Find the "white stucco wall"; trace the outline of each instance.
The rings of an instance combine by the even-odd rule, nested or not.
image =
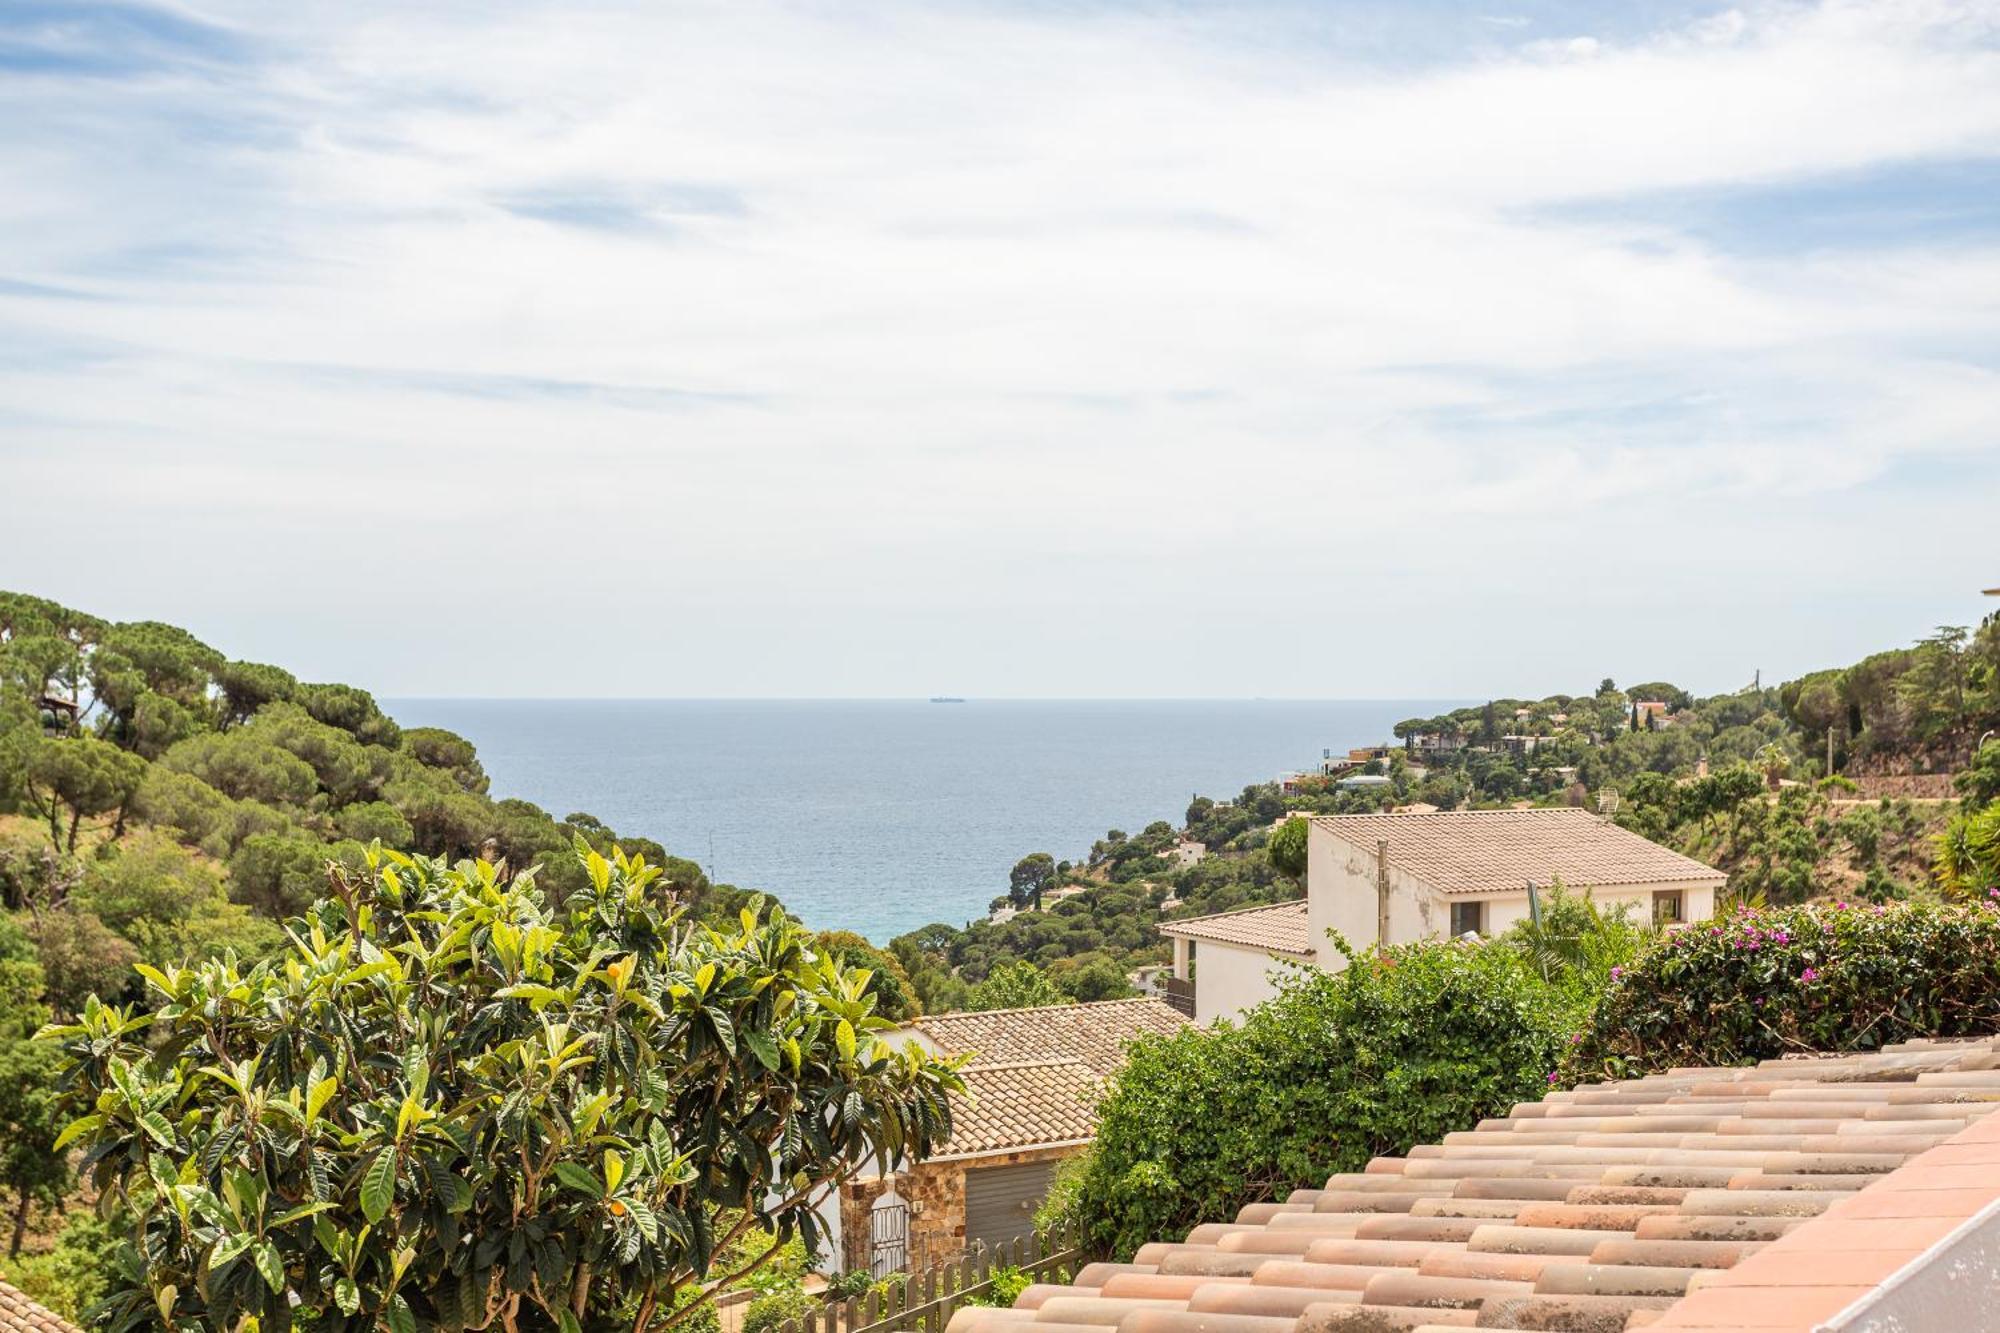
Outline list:
[[[1194,964],[1196,991],[1196,1022],[1205,1026],[1220,1018],[1235,1019],[1244,1011],[1273,997],[1278,992],[1273,977],[1294,965],[1259,950],[1205,940],[1195,941]]]
[[[1337,929],[1358,949],[1374,945],[1377,932],[1377,860],[1374,848],[1357,849],[1318,825],[1313,825],[1308,840],[1308,915],[1310,935],[1318,948],[1320,965],[1338,969],[1344,960],[1324,942],[1327,929]],[[1390,871],[1390,944],[1403,944],[1444,935],[1450,927],[1449,900],[1433,893],[1430,887],[1392,864]],[[1654,891],[1677,889],[1684,893],[1684,913],[1688,921],[1702,920],[1713,914],[1715,889],[1712,884],[1660,883],[1591,890],[1599,904],[1630,903],[1636,921],[1650,922]],[[1531,915],[1525,885],[1520,892],[1486,897],[1485,934],[1493,936]]]
[[[1328,929],[1337,930],[1358,950],[1373,946],[1377,933],[1377,860],[1373,848],[1356,849],[1318,825],[1312,825],[1308,837],[1308,933],[1317,950],[1320,965],[1336,971],[1346,963],[1325,938]],[[1390,943],[1403,943],[1440,934],[1448,927],[1448,913],[1427,886],[1392,864],[1390,871]]]

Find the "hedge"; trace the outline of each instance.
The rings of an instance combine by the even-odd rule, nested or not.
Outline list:
[[[1100,1110],[1097,1142],[1077,1186],[1077,1216],[1094,1242],[1122,1256],[1151,1240],[1183,1234],[1197,1223],[1231,1218],[1245,1203],[1282,1198],[1294,1188],[1320,1185],[1331,1173],[1358,1169],[1372,1156],[1402,1152],[1543,1092],[1577,1013],[1514,949],[1453,942],[1412,945],[1357,960],[1340,973],[1303,972],[1241,1022],[1140,1041]]]
[[[1617,973],[1586,1028],[1574,1036],[1558,1077],[1566,1082],[1622,1077],[1684,1065],[1732,1065],[1794,1053],[1865,1051],[1912,1038],[1965,1036],[2000,1031],[2000,911],[1993,906],[1911,902],[1885,906],[1833,903],[1738,913],[1673,932]]]

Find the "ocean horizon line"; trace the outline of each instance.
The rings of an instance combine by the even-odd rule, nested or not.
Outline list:
[[[1134,695],[1123,696],[947,695],[519,695],[431,694],[377,692],[377,697],[388,702],[541,703],[591,704],[598,703],[1031,703],[1121,704],[1126,703],[1280,703],[1285,704],[1340,703],[1448,703],[1465,707],[1467,700],[1450,696],[1356,695],[1349,696],[1233,695]]]

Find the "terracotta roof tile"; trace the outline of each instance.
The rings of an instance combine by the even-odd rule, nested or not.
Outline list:
[[[1095,1107],[1103,1091],[1103,1079],[1082,1061],[1074,1060],[974,1065],[964,1071],[967,1092],[952,1097],[953,1131],[939,1156],[975,1155],[1027,1147],[1071,1143],[1092,1138],[1095,1128]]]
[[[1464,1131],[1330,1179],[1323,1188],[1244,1208],[1235,1222],[1204,1224],[1182,1241],[1144,1245],[1130,1265],[1091,1265],[1072,1288],[1035,1297],[1040,1311],[960,1311],[949,1333],[1003,1333],[1020,1321],[1132,1333],[1325,1333],[1458,1327],[1595,1330],[1774,1327],[1800,1330],[1847,1306],[2000,1192],[2000,1080],[1981,1079],[2000,1042],[1918,1042],[1867,1055],[1772,1061],[1750,1069],[1691,1069],[1555,1094]],[[1915,1113],[1889,1121],[1867,1117],[1898,1106]]]
[[[946,1054],[975,1054],[975,1063],[1002,1064],[1078,1060],[1100,1075],[1110,1076],[1123,1067],[1127,1045],[1142,1035],[1175,1033],[1188,1025],[1189,1019],[1155,998],[923,1016],[910,1020],[908,1027],[927,1038]]]
[[[1308,924],[1307,903],[1302,899],[1285,903],[1241,909],[1219,914],[1161,922],[1159,929],[1161,934],[1244,946],[1306,958],[1314,956]]]
[[[76,1327],[33,1301],[21,1291],[0,1279],[0,1333],[78,1333]]]
[[[1580,809],[1543,809],[1325,816],[1314,818],[1313,824],[1372,856],[1379,840],[1387,840],[1390,863],[1445,894],[1477,894],[1520,891],[1529,879],[1543,886],[1557,878],[1574,888],[1662,882],[1723,883],[1723,873]]]

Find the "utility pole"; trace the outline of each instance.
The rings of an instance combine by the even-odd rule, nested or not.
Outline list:
[[[1388,854],[1388,841],[1382,838],[1377,845],[1378,860],[1377,877],[1377,938],[1378,952],[1385,951],[1389,947],[1390,917],[1389,905],[1390,889]]]
[[[1830,724],[1827,729],[1826,742],[1825,776],[1830,777],[1834,775],[1834,731]]]

